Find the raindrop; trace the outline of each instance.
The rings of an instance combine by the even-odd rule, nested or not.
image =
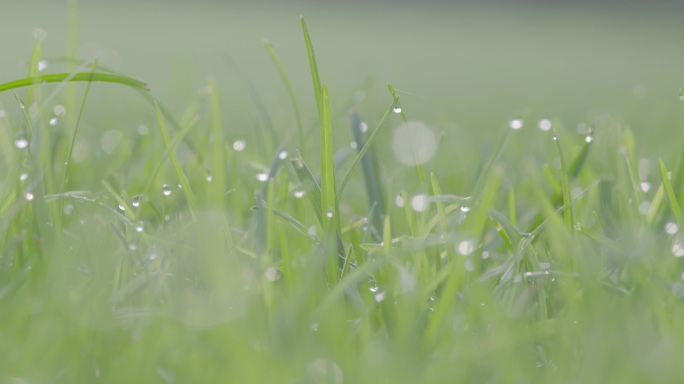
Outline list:
[[[140,221],[136,223],[135,227],[135,231],[139,233],[143,232],[144,230],[144,222]]]
[[[178,183],[178,188],[181,189],[182,189],[182,184],[180,183]]]
[[[470,211],[470,207],[465,205],[461,205],[460,208],[461,212],[466,213]]]
[[[593,141],[593,137],[592,135],[588,135],[584,137],[586,138],[584,139],[586,143],[591,143]]]
[[[171,195],[172,191],[171,187],[167,184],[163,184],[162,188],[162,192],[164,196],[168,196]]]
[[[677,233],[679,229],[677,224],[673,222],[669,222],[665,224],[664,228],[666,233],[670,235],[673,235]]]
[[[48,63],[47,60],[43,60],[45,59],[41,60],[37,63],[37,69],[38,71],[42,71],[46,69],[48,67]]]
[[[296,192],[295,190],[293,194],[295,198],[300,199],[305,195],[305,192],[302,190],[297,190]]]
[[[270,281],[275,281],[280,279],[282,274],[280,270],[277,268],[272,266],[266,269],[265,274],[266,279]]]
[[[65,111],[65,107],[62,105],[55,105],[53,109],[53,113],[56,117],[60,117],[64,115],[66,110]]]
[[[438,142],[437,138],[432,129],[425,124],[420,122],[408,122],[402,124],[395,129],[393,137],[392,146],[393,152],[397,160],[401,163],[408,166],[413,166],[426,163],[432,159],[437,152]]]
[[[365,122],[361,122],[359,127],[361,132],[364,133],[368,131],[368,124]]]
[[[118,209],[122,211],[125,211],[125,208],[122,204],[118,203]]]
[[[397,195],[394,200],[395,204],[399,207],[404,207],[405,202],[404,201],[403,197],[401,195]]]
[[[371,292],[375,293],[379,291],[379,287],[374,281],[370,284],[372,285],[369,287],[370,292]]]
[[[29,175],[27,174],[29,173],[22,173],[21,175],[20,173],[19,179],[21,182],[22,180],[22,182],[27,180]]]
[[[311,330],[315,332],[318,331],[319,327],[319,324],[318,323],[315,323],[311,324]]]
[[[646,182],[641,182],[640,185],[641,190],[646,193],[647,192],[651,189],[650,183]]]
[[[138,126],[137,131],[138,135],[143,136],[145,136],[149,134],[149,128],[144,124],[142,124]]]
[[[397,114],[401,113],[402,112],[402,108],[400,106],[396,106],[393,108],[393,112]]]
[[[27,139],[23,137],[19,137],[15,139],[14,143],[17,149],[23,149],[27,148],[29,143]]]
[[[44,29],[40,28],[36,28],[35,30],[34,28],[33,35],[34,39],[38,41],[43,41],[46,37],[46,32]]]
[[[554,141],[557,141],[558,139],[556,135],[554,135],[553,138]]]
[[[213,180],[213,179],[212,175],[207,175],[207,179],[206,177],[207,182],[211,183]]]
[[[374,300],[379,303],[380,302],[384,301],[386,297],[386,292],[377,292],[374,296]]]
[[[256,179],[259,181],[264,182],[268,180],[269,179],[269,175],[266,173],[257,173],[256,175]]]
[[[546,119],[543,119],[538,122],[538,126],[540,130],[544,131],[548,131],[550,130],[552,126],[552,122],[550,120]]]
[[[483,251],[481,257],[486,260],[487,259],[489,259],[490,255],[491,254],[487,251]]]
[[[422,212],[426,210],[428,208],[429,204],[429,200],[427,195],[423,194],[419,194],[414,196],[413,196],[411,200],[411,209],[412,209],[417,212]]]
[[[679,241],[681,240],[677,239],[673,242],[672,248],[671,249],[674,256],[678,258],[684,257],[684,245]]]
[[[458,251],[461,255],[466,256],[470,255],[474,250],[474,246],[473,242],[469,240],[465,240],[465,241],[460,242],[457,248]]]
[[[19,99],[19,105],[22,110],[25,110],[25,104],[23,100]]]
[[[357,149],[358,147],[358,143],[356,141],[352,141],[350,144],[350,147],[353,149]]]
[[[31,192],[26,192],[24,195],[25,200],[28,201],[33,201],[34,199],[34,194]]]
[[[58,120],[58,118],[56,117],[54,117],[49,120],[49,125],[51,126],[55,126],[57,124]]]
[[[509,127],[514,130],[518,130],[522,128],[524,124],[522,119],[512,119],[509,123]]]
[[[326,217],[331,218],[333,218],[334,214],[332,210],[329,210],[328,212],[327,210]]]
[[[134,207],[138,207],[140,206],[141,198],[142,200],[142,195],[138,195],[134,196],[131,202],[131,205]]]
[[[283,150],[284,151],[282,151],[278,154],[278,158],[281,160],[285,160],[287,158],[288,154],[288,152]]]
[[[236,140],[233,144],[233,149],[238,152],[239,152],[243,151],[246,147],[246,142],[243,140]]]

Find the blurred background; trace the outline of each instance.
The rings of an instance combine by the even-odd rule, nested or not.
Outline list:
[[[261,41],[264,37],[273,44],[292,80],[308,125],[314,121],[314,102],[307,59],[298,17],[304,14],[312,36],[322,80],[329,85],[333,104],[338,110],[351,103],[368,103],[379,115],[391,101],[385,86],[388,81],[401,91],[402,104],[410,119],[427,121],[439,131],[460,132],[465,141],[481,139],[480,135],[507,126],[512,118],[521,118],[536,131],[538,119],[549,117],[568,130],[606,116],[626,122],[653,149],[678,143],[660,139],[683,127],[684,117],[678,91],[684,84],[684,11],[681,1],[581,2],[543,1],[471,2],[426,1],[302,1],[298,2],[148,1],[90,1],[77,3],[78,55],[85,60],[98,53],[101,63],[149,83],[151,91],[180,114],[210,77],[217,80],[221,90],[227,123],[249,127],[257,112],[249,93],[248,81],[256,89],[276,122],[292,124],[292,114],[284,86]],[[27,1],[2,3],[0,83],[24,77],[36,27],[45,30],[44,54],[47,58],[67,55],[70,17],[68,1]],[[141,102],[127,90],[104,85],[95,87],[93,97],[107,102],[110,108],[121,109],[124,122],[132,104]],[[12,95],[0,95],[0,101],[8,110],[14,101]]]

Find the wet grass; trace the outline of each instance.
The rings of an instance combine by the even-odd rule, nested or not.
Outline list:
[[[316,105],[313,117],[301,112],[286,70],[269,44],[265,46],[283,80],[293,124],[268,125],[271,111],[260,109],[261,116],[244,130],[231,124],[220,98],[225,91],[210,80],[183,110],[168,110],[140,81],[102,69],[94,61],[54,74],[37,74],[42,46],[37,40],[26,79],[0,85],[0,90],[16,92],[16,103],[3,105],[0,120],[1,171],[0,198],[0,380],[10,382],[286,382],[291,383],[428,382],[677,382],[683,379],[678,359],[684,351],[683,219],[684,166],[679,153],[644,154],[626,124],[608,115],[587,123],[592,127],[579,134],[553,119],[536,128],[540,116],[527,116],[491,136],[485,145],[455,151],[444,144],[437,149],[450,155],[412,166],[398,165],[393,158],[390,127],[411,121],[411,107],[390,84],[376,100],[344,102],[349,97],[331,94],[317,69],[314,42],[301,19]],[[113,87],[112,81],[140,99],[140,126],[119,126],[117,115],[89,101],[92,86]],[[103,132],[93,125],[94,114],[105,114],[110,123]],[[443,171],[466,160],[473,162],[458,173]],[[410,137],[412,151],[421,151],[420,138]],[[349,137],[356,145],[339,142],[337,137]],[[83,97],[67,89],[81,86]],[[73,105],[63,114],[56,106]]]

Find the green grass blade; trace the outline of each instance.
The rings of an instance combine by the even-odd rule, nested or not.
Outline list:
[[[563,154],[563,152],[558,133],[554,127],[554,138],[559,156],[560,161],[561,183],[563,194],[563,204],[564,208],[563,212],[564,222],[568,231],[573,232],[573,214],[572,197],[570,192],[568,172]]]
[[[684,221],[682,217],[682,213],[678,203],[668,175],[668,172],[662,159],[663,158],[659,158],[659,166],[661,179],[663,184],[668,201],[673,215],[676,221],[680,228],[684,228]]]
[[[26,87],[38,83],[60,83],[65,81],[72,82],[100,82],[120,84],[133,88],[141,90],[148,91],[146,83],[130,77],[116,74],[106,73],[99,73],[81,72],[74,74],[70,73],[50,74],[35,76],[17,80],[2,84],[0,84],[0,92],[4,92],[9,90]]]
[[[295,117],[299,139],[299,150],[303,155],[305,152],[305,138],[303,126],[300,112],[296,97],[290,80],[285,69],[270,43],[264,39],[263,43],[268,53],[278,70],[281,78],[286,87]]]
[[[381,119],[377,126],[373,131],[368,139],[360,149],[352,164],[346,174],[337,192],[337,197],[339,199],[352,176],[356,168],[370,149],[381,131],[386,122],[392,113],[394,108],[398,105],[399,98],[395,97],[392,103]]]
[[[336,211],[336,199],[334,167],[334,156],[332,138],[332,128],[330,118],[330,106],[327,87],[324,84],[322,92],[323,106],[323,113],[321,123],[321,186],[322,202],[321,210],[326,216],[323,221],[324,234],[328,232],[330,228],[335,228],[334,224],[338,219],[340,215]],[[330,218],[331,212],[335,217],[332,221],[325,218]],[[330,227],[328,223],[333,224]]]
[[[291,163],[299,180],[303,187],[306,197],[310,202],[320,225],[323,226],[322,205],[322,197],[321,188],[310,170],[299,153],[295,158],[291,160]]]
[[[300,16],[301,25],[304,37],[312,79],[318,114],[320,124],[323,124],[323,109],[322,90],[317,66],[313,48],[308,30],[305,22],[303,16]]]
[[[179,182],[182,188],[181,188],[189,207],[191,215],[195,218],[196,216],[196,200],[190,184],[180,165],[176,156],[175,151],[171,151],[169,155],[175,172]],[[156,115],[160,130],[165,144],[167,148],[171,148],[171,142],[164,118],[158,105],[155,102]]]

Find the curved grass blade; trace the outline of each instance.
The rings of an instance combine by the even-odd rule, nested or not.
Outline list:
[[[662,159],[663,158],[659,158],[659,165],[661,178],[672,213],[680,228],[684,227],[684,219],[683,221],[681,210],[678,203],[668,175],[668,172]]]
[[[146,84],[139,80],[126,76],[116,74],[95,72],[96,73],[86,72],[74,73],[76,74],[69,73],[49,74],[24,78],[6,83],[0,85],[0,92],[4,92],[10,90],[30,86],[38,83],[60,83],[65,81],[72,82],[102,82],[119,84],[146,91],[149,91]]]
[[[573,229],[573,214],[572,197],[570,194],[568,171],[563,154],[562,147],[558,136],[558,132],[554,128],[554,139],[558,152],[560,161],[561,181],[564,211],[563,212],[564,222],[568,230],[572,233]]]
[[[312,79],[314,90],[315,97],[316,101],[319,120],[321,123],[323,120],[323,111],[322,90],[317,66],[315,58],[314,51],[311,41],[309,33],[305,22],[303,16],[300,16],[301,25],[305,41]]]

